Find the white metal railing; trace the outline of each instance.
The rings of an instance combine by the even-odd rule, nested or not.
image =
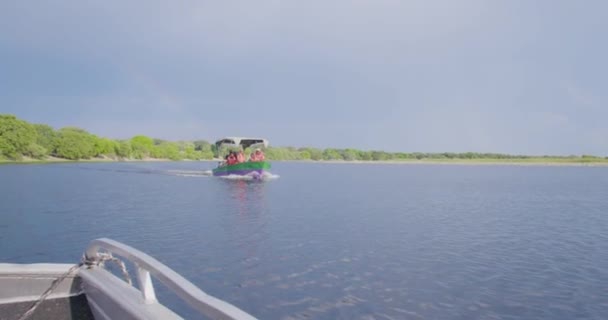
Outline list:
[[[151,275],[153,276],[176,294],[193,308],[208,317],[216,319],[252,320],[256,318],[234,306],[224,301],[207,294],[193,284],[171,269],[145,253],[129,246],[113,240],[105,238],[101,238],[92,241],[86,251],[86,259],[93,261],[98,260],[100,256],[100,248],[104,251],[118,255],[134,263],[137,269],[139,288],[146,303],[157,303],[155,291],[151,279]]]

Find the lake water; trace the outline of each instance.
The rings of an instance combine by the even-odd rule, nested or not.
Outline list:
[[[0,261],[20,263],[47,262],[77,263],[91,238],[109,237],[135,247],[157,258],[209,293],[234,304],[262,319],[606,319],[608,315],[608,167],[559,167],[273,163],[273,172],[281,177],[267,182],[234,181],[190,174],[186,171],[211,169],[212,162],[169,162],[165,163],[96,163],[0,166]],[[161,299],[186,317],[195,318],[195,314],[159,287]]]

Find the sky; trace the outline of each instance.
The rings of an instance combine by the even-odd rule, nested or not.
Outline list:
[[[608,157],[608,1],[525,0],[454,0],[394,1],[385,0],[229,1],[50,1],[32,2],[7,0],[0,2],[0,113],[10,113],[33,123],[45,123],[54,127],[77,126],[101,136],[123,139],[139,134],[172,140],[216,139],[225,136],[262,136],[275,145],[329,147],[411,152],[492,152],[539,155],[593,154]]]

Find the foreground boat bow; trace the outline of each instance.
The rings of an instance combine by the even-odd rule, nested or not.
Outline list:
[[[155,278],[187,303],[195,310],[212,319],[241,319],[250,320],[256,318],[228,303],[207,294],[171,269],[145,253],[116,241],[103,238],[92,241],[86,252],[84,263],[75,269],[74,265],[56,264],[38,264],[32,265],[0,264],[0,313],[3,319],[19,319],[40,297],[47,287],[56,286],[45,302],[40,304],[44,309],[33,310],[31,319],[161,319],[182,319],[178,315],[157,301],[151,277]],[[104,269],[104,262],[117,260],[112,253],[132,262],[137,267],[138,289]],[[78,315],[73,311],[78,309]]]

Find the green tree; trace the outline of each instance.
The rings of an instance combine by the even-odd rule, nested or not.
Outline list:
[[[422,154],[417,152],[415,152],[410,154],[410,158],[413,159],[419,160],[422,159]]]
[[[203,140],[199,140],[192,142],[187,142],[183,143],[183,148],[182,152],[183,158],[188,159],[196,160],[205,159],[213,159],[214,155],[210,144]]]
[[[389,159],[389,154],[385,152],[381,151],[372,151],[371,156],[373,161],[384,161]]]
[[[209,151],[213,151],[212,149],[212,145],[208,142],[204,140],[197,140],[193,142],[196,151],[200,151],[204,152]]]
[[[140,135],[133,137],[130,141],[131,146],[132,150],[132,156],[137,159],[142,159],[149,156],[153,149],[154,145],[154,140],[146,136]]]
[[[116,155],[116,142],[110,139],[95,137],[94,135],[94,156],[98,156],[103,155],[113,156]]]
[[[178,160],[182,159],[179,149],[178,145],[175,143],[169,142],[165,142],[167,143],[163,143],[156,147],[155,156],[157,158],[176,160]]]
[[[318,149],[313,148],[311,149],[310,150],[311,156],[311,160],[319,161],[323,159],[323,151]]]
[[[397,152],[399,153],[395,153],[393,158],[395,159],[402,160],[408,159],[411,156],[407,153]]]
[[[326,160],[341,160],[343,159],[340,153],[335,149],[328,148],[323,151],[323,159]]]
[[[342,158],[347,161],[353,161],[358,160],[360,159],[358,151],[353,149],[346,149],[341,151]]]
[[[130,141],[124,140],[123,141],[119,141],[115,143],[115,154],[120,157],[123,158],[130,158],[132,155],[132,150],[131,146]]]
[[[47,149],[35,143],[32,143],[27,147],[25,152],[23,153],[26,155],[36,159],[44,159],[48,154],[48,153]]]
[[[201,158],[200,151],[196,151],[194,146],[193,144],[191,145],[186,145],[183,152],[185,160],[186,159],[188,159],[197,160]]]
[[[306,160],[308,159],[318,161],[323,159],[323,151],[319,149],[315,148],[306,147],[306,148],[299,148],[300,158]]]
[[[54,154],[54,149],[56,142],[57,136],[57,132],[50,126],[43,124],[33,124],[36,131],[36,144],[46,149],[49,154]]]
[[[269,160],[295,160],[299,159],[299,152],[295,148],[283,147],[270,147],[265,149],[265,158]]]
[[[55,152],[56,156],[63,158],[74,160],[92,158],[95,154],[95,137],[82,129],[73,127],[67,127],[59,130],[58,133],[55,146]]]
[[[36,132],[32,125],[11,115],[0,115],[0,155],[10,159],[20,159],[22,155],[27,154],[31,144],[35,144]]]
[[[213,151],[209,150],[207,151],[198,151],[196,152],[200,152],[200,158],[198,159],[203,159],[210,160],[214,158],[214,154]]]
[[[372,153],[373,152],[367,151],[361,151],[359,154],[359,158],[364,161],[369,161],[373,160]]]
[[[299,159],[304,160],[310,160],[311,158],[311,152],[305,149],[299,151]]]
[[[283,150],[280,148],[274,147],[270,147],[266,149],[265,154],[266,159],[271,160],[285,160],[285,156]]]

